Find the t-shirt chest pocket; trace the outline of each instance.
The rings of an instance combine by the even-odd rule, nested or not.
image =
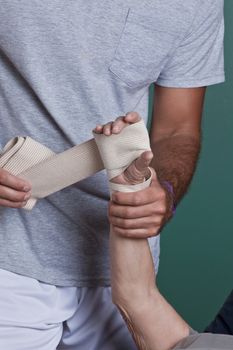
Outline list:
[[[156,81],[163,67],[167,61],[174,46],[175,38],[175,34],[168,31],[159,16],[151,16],[148,14],[142,14],[130,9],[127,16],[126,22],[113,58],[109,67],[110,72],[129,86],[133,88],[149,84]]]

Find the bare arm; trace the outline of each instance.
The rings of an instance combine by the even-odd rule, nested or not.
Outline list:
[[[117,305],[139,350],[167,350],[172,348],[182,339],[189,335],[189,327],[163,297],[157,288],[155,282],[156,278],[152,258],[147,239],[135,239],[122,237],[115,232],[114,228],[111,224],[110,235],[111,277],[112,291],[113,302]],[[119,176],[113,181],[122,184],[126,183],[131,184],[140,183],[147,174],[147,168],[151,160],[151,154],[145,153],[125,171],[124,176]]]
[[[112,229],[110,237],[111,265],[113,302],[117,305],[137,345],[139,350],[166,350],[171,349],[182,339],[189,335],[189,327],[186,323],[176,312],[163,297],[155,285],[155,278],[153,264],[147,240],[145,239],[132,239],[124,238],[116,234]]]
[[[111,234],[111,251],[113,294],[113,300],[118,306],[127,322],[139,349],[162,350],[170,349],[183,338],[189,334],[189,327],[162,296],[154,285],[155,279],[152,260],[147,241],[143,239],[135,240],[124,239],[115,234],[113,227]],[[166,181],[173,185],[175,205],[177,204],[185,193],[192,178],[197,162],[200,149],[201,133],[201,119],[205,88],[191,89],[174,89],[162,88],[157,86],[155,90],[155,101],[151,134],[151,145],[154,155],[151,165],[155,170],[161,184]],[[170,193],[167,193],[167,210],[165,221],[170,217],[172,209]]]
[[[113,302],[117,305],[137,345],[139,350],[166,350],[170,349],[183,338],[187,336],[189,332],[189,327],[166,301],[160,294],[155,284],[155,274],[151,255],[147,239],[134,239],[122,237],[116,233],[113,225],[111,225],[110,240],[111,265]],[[116,177],[112,181],[123,184],[133,184],[142,182],[144,178],[148,175],[148,166],[152,158],[151,152],[146,152],[128,168],[122,175]],[[111,135],[116,125],[118,128],[118,132],[126,125],[127,120],[131,122],[137,122],[139,115],[135,114],[122,118],[115,123],[111,123],[103,127],[99,126],[98,131],[102,132],[106,135]]]
[[[155,96],[152,126],[150,135],[152,150],[154,154],[154,158],[152,162],[152,166],[156,172],[161,184],[166,180],[173,186],[175,205],[179,202],[187,190],[193,176],[197,162],[200,149],[201,137],[201,120],[203,104],[205,92],[205,88],[178,89],[172,88],[166,88],[155,86]],[[167,216],[169,216],[169,208],[171,212],[171,206],[168,205],[167,212]]]

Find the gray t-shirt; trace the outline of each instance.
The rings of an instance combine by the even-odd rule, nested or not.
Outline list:
[[[104,123],[131,110],[138,111],[147,122],[149,85],[154,82],[166,87],[195,87],[224,82],[223,59],[223,0],[104,0],[100,1],[72,0],[0,0],[0,147],[2,148],[9,139],[17,135],[27,135],[44,144],[56,152],[60,152],[72,146],[83,142],[92,137],[91,131],[98,123]],[[109,285],[108,224],[107,215],[108,191],[105,173],[101,173],[40,201],[31,212],[20,209],[0,208],[0,268],[32,277],[48,283],[66,286],[86,286]],[[158,256],[158,242],[155,238],[150,241],[154,256]]]

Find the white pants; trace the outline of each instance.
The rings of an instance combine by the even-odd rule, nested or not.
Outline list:
[[[16,274],[5,270],[0,269],[0,350],[7,350],[108,350],[136,350],[136,347],[118,311],[111,301],[111,289],[107,287],[86,288],[66,287],[59,287],[42,283],[34,279]]]

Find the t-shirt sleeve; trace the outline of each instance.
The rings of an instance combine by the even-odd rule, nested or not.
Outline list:
[[[168,87],[177,87],[184,88],[199,87],[224,82],[225,78],[224,69],[224,47],[223,43],[224,39],[224,0],[200,0],[199,5],[191,25],[183,38],[172,52],[170,57],[160,74],[156,83],[161,86]]]
[[[218,334],[197,334],[199,333],[191,335],[190,336],[184,339],[174,348],[171,350],[211,350],[229,350],[233,349],[233,337],[228,335]]]

